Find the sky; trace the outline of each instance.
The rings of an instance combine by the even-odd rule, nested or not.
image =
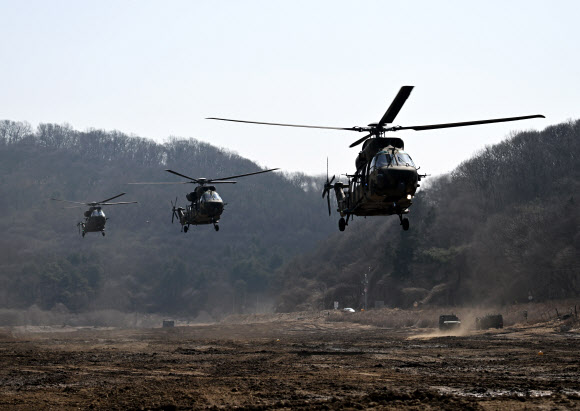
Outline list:
[[[396,133],[422,172],[434,175],[448,172],[479,150],[522,130],[541,130],[550,125],[579,118],[580,101],[579,2],[575,1],[408,1],[315,1],[311,0],[273,1],[154,1],[0,0],[0,119],[27,121],[36,127],[40,123],[68,123],[78,130],[93,128],[114,130],[163,142],[171,136],[195,138],[235,152],[263,166],[318,175],[325,172],[328,157],[331,174],[352,173],[358,148],[347,147],[363,135],[355,132],[248,125],[205,120],[210,117],[341,127],[363,126],[379,120],[402,85],[416,86],[393,124],[407,126],[536,114],[546,115],[546,119],[428,131],[403,131]],[[195,163],[183,173],[194,173]]]

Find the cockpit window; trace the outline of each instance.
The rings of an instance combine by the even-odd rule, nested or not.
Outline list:
[[[396,154],[396,155],[398,163],[401,165],[406,165],[410,166],[415,167],[415,166],[411,158],[407,153],[400,151]]]
[[[387,153],[381,152],[374,157],[371,163],[371,169],[372,167],[376,167],[378,168],[397,164],[393,162],[394,158],[392,155]]]
[[[222,201],[221,197],[219,195],[216,191],[206,191],[203,195],[203,201]]]
[[[99,209],[94,209],[91,214],[92,217],[103,217],[105,216],[103,211]]]

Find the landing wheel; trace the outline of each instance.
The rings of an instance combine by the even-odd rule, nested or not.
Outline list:
[[[219,225],[215,224],[214,227],[214,228],[216,232],[219,231]]]
[[[407,218],[403,218],[401,221],[401,224],[404,231],[410,230],[409,229],[409,220]]]
[[[339,223],[339,229],[340,231],[344,231],[346,227],[346,222],[344,218],[340,218]]]
[[[188,226],[184,226],[183,229],[184,233],[187,233],[189,227]]]
[[[105,236],[105,232],[103,230],[102,232],[102,236]]]

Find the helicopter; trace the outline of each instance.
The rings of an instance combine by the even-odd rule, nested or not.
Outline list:
[[[213,224],[215,231],[219,231],[219,220],[226,204],[216,190],[215,186],[209,184],[236,184],[238,181],[231,181],[230,179],[265,173],[278,170],[278,168],[249,173],[221,178],[206,179],[208,178],[192,178],[167,168],[165,171],[189,180],[184,182],[161,182],[139,183],[128,183],[131,184],[197,184],[194,190],[186,195],[186,199],[191,203],[185,207],[177,207],[177,197],[175,203],[171,202],[172,206],[172,224],[176,216],[182,227],[181,231],[187,233],[190,225],[198,225]]]
[[[356,170],[354,174],[346,174],[347,182],[337,181],[333,184],[336,175],[329,179],[327,162],[327,175],[322,194],[327,199],[329,216],[331,212],[329,193],[332,188],[336,196],[337,207],[340,217],[338,224],[340,231],[344,231],[350,219],[354,216],[374,216],[397,215],[403,230],[408,231],[410,224],[408,218],[402,216],[408,214],[420,181],[429,175],[419,173],[409,154],[405,152],[403,139],[393,137],[385,137],[385,133],[403,130],[412,130],[419,131],[523,120],[534,118],[546,118],[542,115],[533,115],[472,121],[415,126],[387,126],[393,122],[415,86],[402,86],[379,122],[357,127],[332,127],[251,121],[211,117],[206,119],[255,124],[363,132],[368,133],[350,145],[351,148],[364,143],[355,161]]]
[[[102,206],[133,204],[137,203],[136,201],[130,202],[121,202],[109,203],[109,201],[126,194],[127,193],[122,193],[115,196],[99,202],[79,202],[59,199],[51,198],[51,200],[76,204],[76,206],[64,207],[67,208],[78,208],[86,206],[90,206],[88,210],[84,212],[84,221],[78,222],[77,225],[79,232],[84,239],[86,232],[101,232],[102,236],[105,236],[105,224],[108,219],[102,210]]]

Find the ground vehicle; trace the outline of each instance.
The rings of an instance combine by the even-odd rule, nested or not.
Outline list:
[[[440,315],[439,320],[439,329],[442,330],[448,330],[460,328],[461,324],[461,322],[457,316],[453,314],[448,314],[450,315]]]

